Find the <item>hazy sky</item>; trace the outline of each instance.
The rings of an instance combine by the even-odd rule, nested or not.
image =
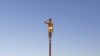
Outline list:
[[[53,20],[55,29],[54,27],[54,30],[52,40],[52,55],[55,56],[100,56],[100,0],[0,0],[0,56],[48,56],[48,39],[47,24],[46,26],[43,22],[51,17]]]

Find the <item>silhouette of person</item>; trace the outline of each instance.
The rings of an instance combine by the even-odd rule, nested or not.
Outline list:
[[[48,24],[48,32],[50,39],[52,37],[52,33],[54,29],[52,19],[50,17],[50,19],[45,21],[45,22],[43,23]]]

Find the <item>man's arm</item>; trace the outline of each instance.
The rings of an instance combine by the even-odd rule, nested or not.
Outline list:
[[[52,22],[53,32],[54,30],[54,26]]]
[[[48,20],[47,20],[43,22],[46,24],[48,24]]]

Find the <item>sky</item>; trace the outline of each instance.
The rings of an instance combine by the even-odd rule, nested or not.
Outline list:
[[[48,34],[47,25],[43,23],[44,21],[50,19],[48,18],[52,18],[54,25],[54,30],[52,38],[52,56],[100,56],[100,0],[0,0],[0,56],[48,56]]]

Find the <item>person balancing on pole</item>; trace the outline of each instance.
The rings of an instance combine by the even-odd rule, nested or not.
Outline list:
[[[50,19],[45,21],[45,22],[43,23],[48,24],[48,34],[50,38],[52,37],[52,33],[54,29],[52,19],[50,17]]]
[[[54,28],[53,25],[51,17],[50,19],[45,21],[45,22],[43,23],[48,24],[48,29],[49,41],[49,56],[51,56],[51,41],[52,33]]]

